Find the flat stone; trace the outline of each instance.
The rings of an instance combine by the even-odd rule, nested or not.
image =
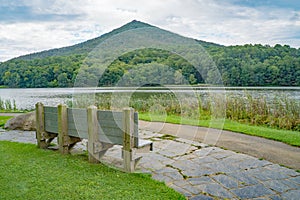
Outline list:
[[[165,175],[173,179],[174,180],[182,180],[183,178],[183,176],[177,171],[175,172],[173,172],[165,173]]]
[[[160,154],[170,158],[175,157],[179,155],[182,155],[183,153],[182,154],[178,154],[173,152],[169,150],[164,149],[164,150],[159,151]]]
[[[212,176],[212,178],[219,182],[220,183],[227,188],[231,189],[236,188],[238,188],[238,184],[239,185],[237,180],[230,177],[226,175],[221,174],[221,175]]]
[[[183,143],[173,141],[169,141],[168,144],[166,144],[163,149],[159,151],[159,154],[166,155],[164,156],[170,157],[181,156],[190,151],[191,149],[191,145]],[[194,146],[193,148],[195,148]]]
[[[235,172],[228,174],[227,175],[236,179],[237,181],[238,179],[239,185],[248,186],[260,183],[256,179],[248,174],[247,171],[238,171],[236,172]]]
[[[293,200],[299,200],[300,194],[300,190],[291,190],[287,192],[282,194],[282,198],[284,199]]]
[[[300,185],[300,176],[295,177],[288,179]]]
[[[174,172],[178,172],[179,171],[175,169],[170,167],[166,167],[155,171],[155,173],[159,174],[170,173]]]
[[[191,161],[192,160],[178,160],[174,162],[173,161],[172,166],[180,170],[185,171],[194,170],[198,168],[199,167],[196,163]]]
[[[203,169],[199,170],[191,169],[190,170],[186,170],[182,171],[182,175],[183,174],[188,177],[199,177],[209,175],[216,173],[215,172],[209,169]]]
[[[232,192],[240,198],[243,199],[249,199],[258,197],[262,197],[267,195],[271,195],[275,194],[274,192],[269,189],[265,187],[261,184],[258,184],[258,185],[243,187],[245,188],[234,189],[230,191]]]
[[[200,195],[195,196],[190,198],[190,200],[213,200],[214,198],[200,194]]]
[[[278,181],[280,180],[269,180],[271,181],[266,181],[262,183],[266,186],[266,187],[281,193],[291,189],[294,189],[288,186],[289,185],[284,184],[282,180]]]
[[[222,162],[226,162],[226,163],[230,162],[232,163],[243,162],[243,161],[248,159],[250,158],[245,158],[242,156],[240,155],[242,154],[234,154],[236,155],[229,156],[223,159],[222,158]]]
[[[205,148],[204,148],[197,150],[194,152],[197,156],[202,157],[209,156],[207,155],[220,152],[224,152],[225,151],[217,147],[207,147]]]
[[[154,166],[153,169],[156,170],[160,169],[165,168],[165,166],[174,162],[175,161],[171,159],[156,153],[153,153],[143,157],[142,158],[140,161],[140,165],[146,168],[153,166]]]
[[[211,156],[219,160],[222,159],[229,157],[233,155],[234,155],[234,153],[230,151],[227,152],[217,153],[212,154]]]
[[[168,186],[172,188],[173,188],[173,189],[182,194],[186,197],[192,197],[193,196],[190,192],[186,190],[181,187],[177,187],[179,186],[172,184]]]
[[[187,183],[188,182],[193,185],[197,185],[208,184],[213,183],[213,181],[210,177],[206,176],[202,176],[202,177],[195,178],[191,178],[187,179]]]
[[[187,181],[182,179],[183,180],[177,180],[172,183],[179,187],[184,187],[182,186],[186,185],[190,183],[188,182]]]
[[[207,157],[197,157],[193,159],[191,159],[192,161],[197,163],[199,164],[212,163],[218,161],[217,159],[210,156],[205,156]]]
[[[283,174],[284,174],[295,177],[298,176],[300,176],[300,173],[296,172],[295,170],[286,168],[287,167],[283,167],[277,164],[274,164],[264,167],[273,171],[277,171]]]
[[[155,153],[160,151],[166,148],[166,146],[168,146],[171,141],[167,140],[163,140],[159,141],[156,141],[154,145],[155,146],[154,151]]]
[[[287,180],[280,180],[281,182],[293,189],[297,189],[300,188],[300,185],[295,182],[294,182],[289,179],[285,179]]]
[[[159,161],[151,162],[148,161],[148,162],[142,159],[143,160],[139,162],[141,163],[139,164],[141,168],[147,169],[153,171],[159,170],[164,168],[167,166]]]
[[[281,200],[283,199],[279,196],[277,195],[275,196],[270,196],[269,199],[274,200]]]
[[[202,193],[202,192],[199,188],[199,187],[188,184],[183,186],[182,187],[182,188],[188,191],[192,194],[194,195],[198,195]]]
[[[209,152],[210,154],[211,148],[203,148],[195,151],[193,151],[195,152],[193,153],[199,157],[203,157],[208,156]]]
[[[195,159],[198,157],[196,155],[192,154],[186,154],[188,155],[179,156],[175,158],[172,159],[177,160],[192,160],[192,162],[194,158]]]
[[[215,171],[215,173],[226,173],[235,172],[239,170],[239,168],[235,163],[225,162],[220,161],[218,162],[203,164],[203,166],[211,169]]]
[[[240,169],[253,169],[266,166],[269,165],[273,164],[267,161],[261,160],[259,160],[255,158],[252,159],[249,159],[243,160],[238,163],[237,163]]]
[[[201,190],[206,193],[210,195],[222,198],[228,198],[232,199],[233,197],[232,193],[227,190],[220,185],[215,183],[211,184],[209,184],[201,185],[199,186],[200,190]]]
[[[285,179],[289,178],[289,176],[285,174],[280,173],[280,172],[268,170],[260,168],[256,169],[258,170],[252,171],[249,170],[249,173],[253,176],[262,181],[270,180]]]

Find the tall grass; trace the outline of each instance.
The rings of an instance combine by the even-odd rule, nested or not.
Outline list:
[[[13,100],[9,100],[9,99],[4,100],[0,98],[0,110],[5,111],[16,111],[17,109],[16,103],[14,99]]]
[[[110,110],[120,110],[124,107],[132,107],[138,111],[143,113],[150,112],[154,114],[162,114],[184,116],[182,117],[193,119],[199,119],[226,118],[235,121],[248,124],[263,126],[288,130],[300,131],[300,103],[296,100],[278,94],[272,99],[267,100],[265,96],[254,97],[248,93],[244,95],[227,94],[226,97],[221,94],[212,94],[208,96],[198,96],[180,95],[171,93],[165,94],[149,94],[145,96],[134,94],[133,95],[123,94],[114,95],[112,94],[98,94],[92,97],[88,95],[81,95],[77,98],[74,98],[73,102],[69,102],[69,106],[85,108],[89,105],[96,105],[99,109]]]
[[[235,121],[244,122],[255,125],[263,125],[276,128],[290,130],[300,131],[300,102],[282,95],[276,95],[274,98],[267,101],[265,96],[260,96],[254,99],[249,93],[244,96],[234,96],[232,95],[227,97],[226,108],[226,116],[227,118]]]

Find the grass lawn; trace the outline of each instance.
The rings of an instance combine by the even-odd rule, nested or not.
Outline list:
[[[11,116],[0,116],[0,127],[3,127],[5,125],[6,121],[10,119],[11,118],[13,117]]]
[[[240,123],[230,120],[224,120],[224,125],[222,128],[222,122],[214,121],[216,123],[211,123],[211,120],[199,120],[184,118],[180,116],[172,115],[168,115],[165,119],[163,116],[155,115],[151,115],[151,116],[147,113],[139,113],[139,119],[147,121],[159,121],[177,124],[184,124],[198,126],[215,128],[220,129],[227,130],[239,133],[262,137],[278,141],[294,146],[300,147],[300,132],[295,131],[281,130],[266,127],[249,125]]]
[[[169,188],[163,183],[151,179],[149,175],[141,174],[131,174],[125,173],[112,169],[100,164],[91,164],[87,162],[87,155],[81,155],[74,156],[69,155],[65,156],[61,155],[57,152],[47,150],[37,149],[36,145],[0,141],[0,199],[73,199],[166,199],[185,199],[182,195]]]

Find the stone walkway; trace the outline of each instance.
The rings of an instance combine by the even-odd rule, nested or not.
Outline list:
[[[147,173],[151,173],[153,178],[160,181],[164,181],[168,186],[173,188],[184,195],[189,199],[273,199],[271,200],[279,199],[296,200],[300,199],[300,174],[295,171],[264,160],[261,160],[254,157],[189,140],[144,130],[141,130],[140,135],[146,139],[150,139],[154,141],[154,152],[150,153],[144,154],[139,164],[138,170]],[[35,132],[9,131],[0,130],[0,140],[5,140],[35,143]],[[117,164],[121,164],[121,150],[119,146],[115,146],[104,156],[105,162]],[[76,146],[77,150],[84,150],[85,146],[84,142]]]

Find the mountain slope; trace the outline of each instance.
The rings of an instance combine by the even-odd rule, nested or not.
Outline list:
[[[0,84],[9,87],[73,87],[79,69],[83,69],[86,72],[84,78],[88,85],[88,80],[97,79],[98,69],[90,63],[84,63],[86,56],[98,45],[105,40],[119,33],[126,31],[141,28],[152,27],[154,26],[135,20],[123,26],[101,36],[72,46],[49,50],[22,56],[0,63]],[[300,49],[292,48],[286,45],[282,46],[278,44],[274,47],[260,45],[224,46],[199,40],[195,40],[205,48],[216,64],[222,77],[223,84],[227,86],[300,86]],[[156,49],[145,49],[126,54],[117,59],[104,74],[105,75],[99,82],[99,86],[114,85],[125,74],[130,70],[139,67],[142,73],[138,73],[136,78],[145,79],[154,76],[150,74],[143,75],[149,72],[153,64],[158,62],[164,65],[171,67],[177,73],[173,74],[168,71],[164,82],[160,84],[181,84],[176,78],[180,73],[191,84],[206,83],[202,76],[206,77],[211,73],[207,70],[207,74],[199,74],[195,68],[182,58],[169,52]],[[164,66],[157,66],[158,70],[165,71]],[[138,81],[132,83],[138,85]],[[157,27],[157,31],[162,30]]]
[[[78,54],[86,54],[89,52],[104,40],[114,35],[122,32],[125,31],[138,28],[149,27],[154,27],[150,25],[139,21],[133,20],[133,21],[127,24],[108,33],[102,35],[98,37],[81,43],[66,47],[48,50],[40,52],[30,54],[18,57],[17,59],[27,60],[39,58],[43,58],[51,56],[62,56]]]

